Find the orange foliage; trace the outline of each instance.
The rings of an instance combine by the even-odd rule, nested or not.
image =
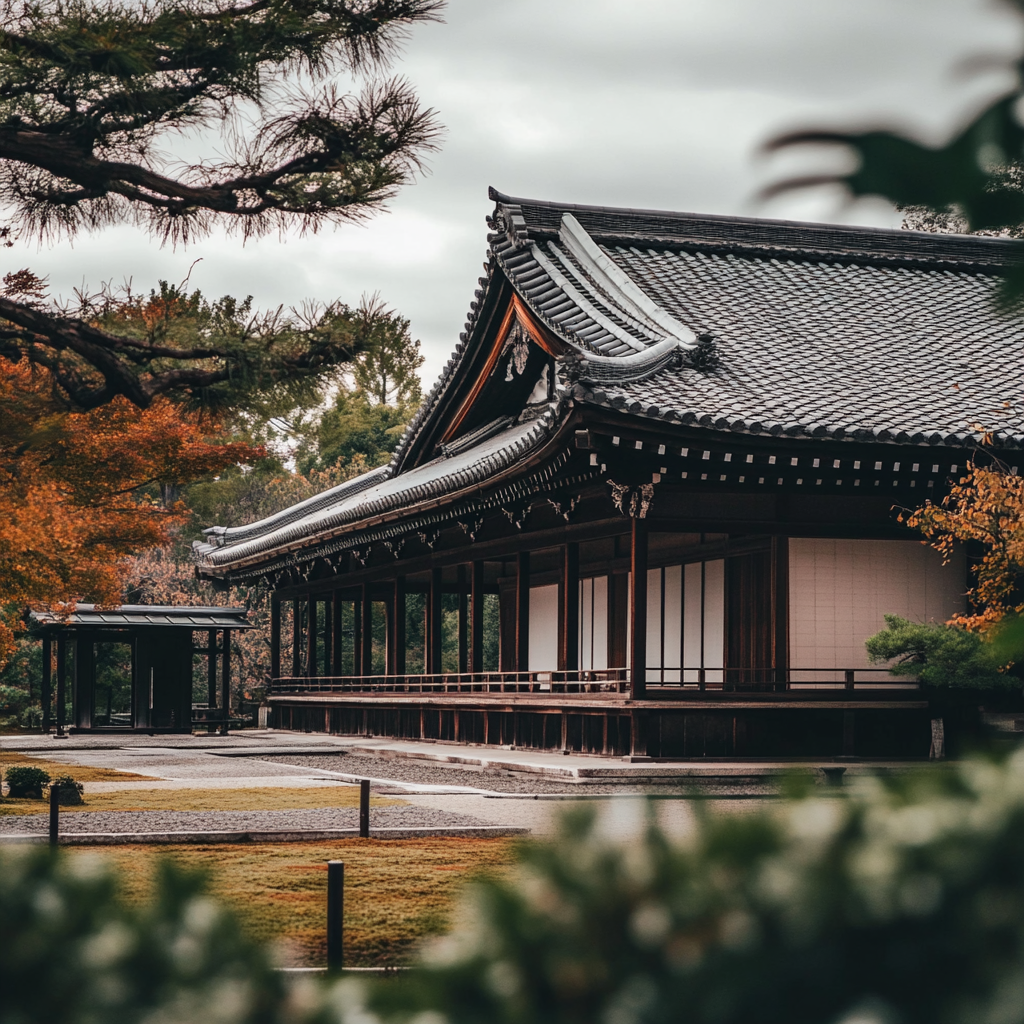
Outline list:
[[[179,484],[264,455],[263,450],[242,444],[211,444],[199,419],[161,398],[144,411],[119,398],[89,413],[68,413],[55,404],[50,376],[28,365],[0,359],[0,584],[0,665],[11,647],[14,629],[26,605],[68,608],[78,599],[110,604],[119,603],[124,568],[118,563],[125,555],[168,542],[170,529],[184,518],[181,504],[169,508],[139,490],[157,482]]]
[[[940,505],[928,504],[907,516],[908,525],[919,529],[944,556],[948,557],[955,542],[978,541],[984,546],[984,555],[972,569],[976,585],[967,593],[972,605],[979,609],[976,614],[955,617],[950,623],[976,630],[984,630],[998,622],[1007,614],[1024,612],[1024,605],[1019,604],[1018,578],[1024,570],[1024,478],[1012,474],[997,462],[992,468],[981,468],[972,464]]]

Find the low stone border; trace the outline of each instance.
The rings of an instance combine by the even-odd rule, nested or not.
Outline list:
[[[62,833],[59,838],[59,845],[193,844],[262,843],[317,841],[360,837],[358,828],[351,829],[293,830],[176,831],[120,833]],[[373,839],[451,838],[506,837],[526,835],[532,831],[528,828],[507,826],[419,827],[372,828],[369,836]],[[43,843],[49,841],[46,833],[23,834],[0,834],[0,843]]]

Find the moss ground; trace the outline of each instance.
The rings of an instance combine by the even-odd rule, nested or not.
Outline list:
[[[174,810],[185,811],[211,811],[228,810],[249,811],[330,808],[357,806],[359,801],[358,786],[340,786],[307,788],[261,787],[230,789],[162,789],[121,791],[91,794],[86,789],[84,805],[63,807],[61,812]],[[44,813],[47,808],[46,800],[6,798],[0,804],[0,816]],[[394,798],[371,797],[371,807],[393,806],[405,802]]]
[[[86,848],[69,848],[70,855],[111,857],[121,869],[123,895],[133,903],[149,900],[154,869],[160,858],[170,856],[186,867],[207,871],[211,893],[236,910],[250,936],[277,944],[279,962],[286,966],[323,966],[326,961],[326,861],[333,859],[345,861],[345,959],[348,966],[402,965],[411,961],[417,941],[446,929],[459,891],[467,878],[480,871],[499,872],[508,869],[514,839],[438,838],[410,840],[342,840],[329,843],[303,843],[166,847],[140,845],[111,848],[100,854]]]
[[[70,774],[78,781],[84,782],[115,781],[151,781],[151,777],[107,768],[71,765],[27,755],[14,751],[0,751],[0,770],[4,771],[9,767],[25,765],[41,768],[52,776]]]

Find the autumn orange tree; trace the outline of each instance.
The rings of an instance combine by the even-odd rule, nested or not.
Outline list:
[[[185,509],[179,504],[166,505],[145,488],[162,481],[186,481],[262,455],[262,449],[244,443],[211,441],[199,412],[188,412],[162,398],[143,411],[121,397],[87,413],[62,410],[53,402],[51,375],[25,362],[0,361],[0,513],[0,664],[10,651],[22,609],[32,604],[66,605],[85,597],[104,603],[119,602],[122,574],[117,561],[128,553],[167,542],[170,529],[183,518]]]

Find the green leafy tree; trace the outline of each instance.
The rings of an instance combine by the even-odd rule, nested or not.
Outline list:
[[[409,331],[409,320],[392,311],[387,311],[376,297],[363,304],[376,315],[367,343],[352,362],[352,375],[356,389],[377,405],[392,405],[402,409],[414,411],[422,399],[421,383],[418,372],[425,360],[420,350],[420,342],[411,338]]]

